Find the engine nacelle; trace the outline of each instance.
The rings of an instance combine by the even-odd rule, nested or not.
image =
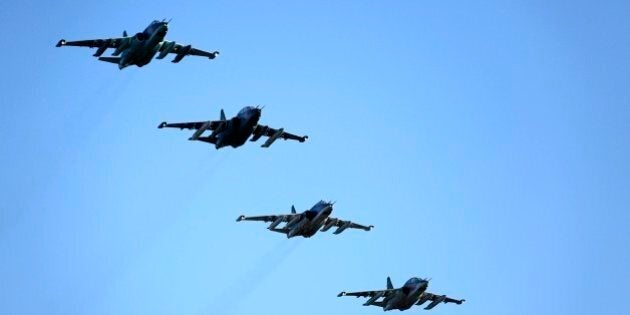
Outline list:
[[[132,44],[130,38],[125,38],[123,39],[122,39],[118,46],[115,50],[112,56],[117,56],[119,55]]]
[[[292,220],[288,222],[286,227],[288,228],[293,226],[298,223],[301,219],[302,218],[298,215],[299,216],[295,216]]]

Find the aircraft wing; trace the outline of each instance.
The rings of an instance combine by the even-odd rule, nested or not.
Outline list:
[[[242,215],[237,218],[237,221],[255,221],[270,222],[274,222],[278,221],[278,223],[287,222],[291,221],[295,216],[299,216],[301,214],[287,214],[285,215],[274,215],[252,216],[246,216]]]
[[[346,296],[363,297],[368,297],[372,298],[375,297],[381,298],[379,297],[387,297],[390,295],[395,294],[398,289],[388,289],[384,290],[367,291],[353,292],[345,292],[345,291],[338,294],[338,297]]]
[[[198,140],[207,142],[214,143],[212,138],[205,137],[201,137],[204,131],[209,130],[213,131],[220,128],[225,128],[229,121],[225,120],[220,120],[216,121],[207,121],[195,122],[175,123],[171,123],[163,122],[157,127],[161,129],[165,127],[169,128],[190,129],[196,129],[195,133],[188,140]]]
[[[190,45],[185,46],[177,43],[173,41],[163,41],[160,45],[158,50],[160,53],[156,59],[161,59],[165,57],[170,53],[176,54],[176,56],[172,62],[176,63],[182,60],[186,56],[190,55],[197,56],[207,57],[210,59],[214,59],[219,53],[218,51],[210,52],[194,48]]]
[[[131,37],[124,36],[126,37],[103,39],[82,40],[76,41],[67,41],[64,39],[59,40],[55,47],[68,46],[73,46],[94,48],[97,47],[98,49],[94,56],[98,57],[104,53],[106,49],[110,48],[123,49],[130,44]]]
[[[450,303],[461,304],[466,300],[464,299],[459,300],[448,297],[445,295],[438,295],[427,292],[425,292],[419,297],[419,301],[415,304],[417,305],[421,305],[425,302],[427,301],[431,301],[431,303],[424,308],[424,309],[428,310],[433,308],[439,304],[442,303]]]
[[[333,227],[338,227],[334,233],[335,234],[339,234],[348,228],[361,229],[366,231],[370,231],[374,226],[371,225],[367,226],[355,223],[351,221],[346,221],[330,217],[326,221],[321,231],[324,232],[328,230]]]
[[[197,130],[207,127],[203,130],[213,130],[223,123],[228,121],[217,120],[219,121],[209,121],[193,122],[175,123],[171,123],[163,122],[157,127],[161,129],[165,127],[170,128],[189,129],[193,129]]]
[[[309,136],[299,136],[286,132],[285,132],[283,128],[277,129],[262,125],[257,125],[254,129],[252,141],[257,141],[260,137],[264,136],[268,137],[267,141],[261,147],[269,147],[274,142],[278,139],[281,138],[285,140],[296,140],[300,142],[304,142]]]

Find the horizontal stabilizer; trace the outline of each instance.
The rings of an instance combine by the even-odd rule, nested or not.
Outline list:
[[[120,64],[119,63],[121,59],[120,57],[99,57],[98,60],[111,63],[118,64]]]

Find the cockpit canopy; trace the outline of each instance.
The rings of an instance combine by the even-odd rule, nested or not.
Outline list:
[[[255,109],[253,106],[245,106],[245,107],[241,109],[238,113],[239,117],[240,116],[244,115],[250,112]]]
[[[143,32],[146,37],[150,37],[153,34],[163,25],[169,24],[167,22],[154,20]]]
[[[419,278],[415,277],[414,277],[410,279],[406,282],[406,284],[410,284],[410,285],[414,284],[418,284],[422,281]]]

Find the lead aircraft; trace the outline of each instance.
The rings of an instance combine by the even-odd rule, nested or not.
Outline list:
[[[267,148],[279,138],[286,140],[296,140],[303,143],[309,136],[298,136],[284,131],[284,128],[276,129],[263,125],[258,124],[263,109],[259,107],[247,106],[240,110],[236,116],[228,120],[225,115],[223,109],[221,109],[220,116],[220,120],[212,121],[189,122],[181,123],[172,123],[162,122],[157,128],[162,128],[166,127],[184,129],[192,129],[197,130],[188,140],[195,140],[214,144],[216,149],[219,149],[226,146],[238,147],[242,145],[253,135],[250,141],[256,141],[263,136],[269,137],[261,147]],[[209,136],[201,136],[207,130],[213,131]]]
[[[270,231],[282,233],[286,234],[287,238],[291,238],[297,236],[308,238],[314,235],[320,229],[324,232],[333,227],[338,227],[333,234],[339,234],[348,228],[361,229],[369,232],[374,226],[366,226],[330,217],[332,212],[334,203],[330,202],[326,202],[322,200],[315,204],[312,208],[301,213],[297,213],[293,205],[290,214],[278,215],[255,216],[249,217],[242,215],[237,218],[237,222],[244,221],[255,221],[272,222],[268,228]],[[286,223],[282,228],[277,227],[282,223]]]
[[[421,305],[428,301],[432,302],[423,309],[429,310],[441,303],[449,303],[462,304],[465,300],[463,299],[459,300],[450,298],[445,295],[438,295],[430,293],[426,291],[429,283],[429,279],[421,279],[414,277],[410,279],[400,288],[394,288],[389,276],[387,279],[387,289],[383,290],[355,292],[340,292],[337,297],[345,296],[370,297],[363,305],[368,306],[372,305],[382,307],[384,311],[397,309],[401,311],[409,309],[414,305]]]
[[[72,41],[67,41],[64,39],[59,40],[56,47],[67,46],[77,46],[82,47],[99,48],[93,55],[103,61],[118,64],[119,69],[134,65],[141,67],[149,63],[155,55],[159,52],[157,59],[164,59],[170,52],[176,55],[172,62],[177,63],[181,61],[185,56],[190,55],[207,57],[213,60],[219,53],[218,51],[210,52],[205,51],[194,48],[190,45],[185,46],[172,41],[165,41],[164,39],[168,30],[168,22],[154,20],[145,30],[132,36],[128,36],[127,32],[123,30],[123,36],[118,38],[100,39]],[[115,48],[111,57],[100,57],[109,48]]]

